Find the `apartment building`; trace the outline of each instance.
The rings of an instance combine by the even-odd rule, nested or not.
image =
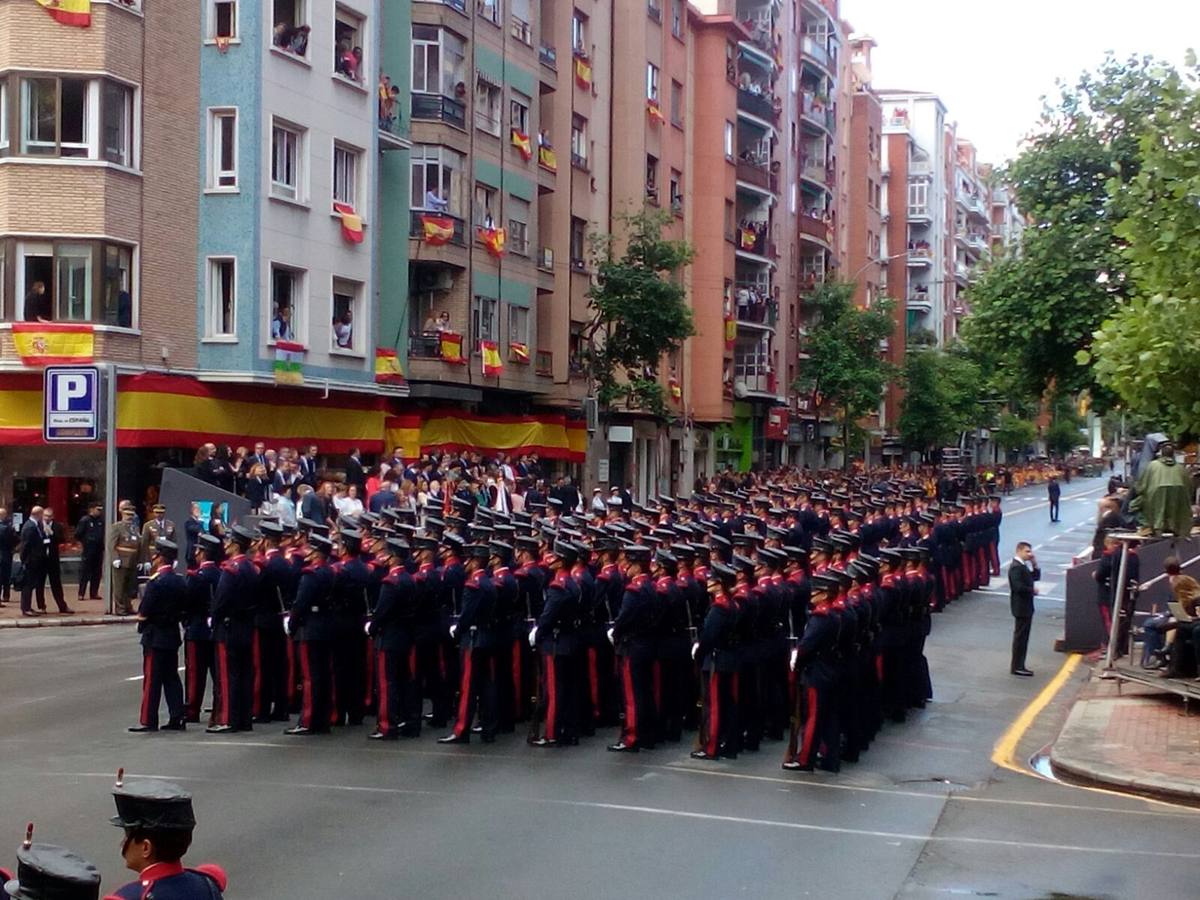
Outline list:
[[[992,186],[988,181],[986,168],[979,163],[974,145],[968,140],[958,139],[955,146],[956,158],[954,181],[954,198],[955,202],[954,231],[955,252],[954,265],[954,297],[946,327],[947,340],[957,336],[959,324],[969,312],[967,293],[974,271],[992,249]]]

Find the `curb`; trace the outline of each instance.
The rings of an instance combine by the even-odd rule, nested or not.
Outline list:
[[[1118,791],[1191,806],[1200,806],[1200,782],[1191,784],[1145,772],[1132,773],[1063,750],[1063,742],[1090,747],[1094,745],[1088,737],[1077,737],[1070,734],[1073,728],[1087,734],[1087,730],[1077,721],[1083,718],[1087,704],[1098,701],[1084,700],[1075,704],[1050,752],[1051,770],[1066,781],[1079,783],[1088,786],[1106,787]]]
[[[30,628],[85,626],[129,624],[136,624],[136,616],[106,615],[59,617],[42,617],[11,619],[0,619],[0,629],[11,628],[23,629]]]

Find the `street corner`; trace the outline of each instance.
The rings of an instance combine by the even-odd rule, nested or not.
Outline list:
[[[1191,715],[1184,698],[1168,691],[1128,685],[1120,687],[1095,675],[1074,703],[1050,754],[1052,772],[1062,780],[1087,786],[1100,786],[1123,792],[1186,805],[1200,805],[1200,776],[1195,765],[1200,748],[1200,715]]]

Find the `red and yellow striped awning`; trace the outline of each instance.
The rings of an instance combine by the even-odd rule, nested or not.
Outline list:
[[[404,447],[407,456],[433,451],[472,451],[486,454],[501,451],[515,454],[536,453],[545,458],[579,462],[584,461],[588,439],[584,422],[568,420],[564,414],[548,412],[524,416],[488,416],[464,414],[462,410],[443,409],[410,413],[389,417],[386,422],[386,445],[389,449],[398,446]]]

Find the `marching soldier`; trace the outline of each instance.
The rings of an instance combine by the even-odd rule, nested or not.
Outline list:
[[[386,543],[387,560],[391,564],[381,584],[378,600],[372,612],[367,632],[373,640],[376,656],[375,669],[377,676],[377,723],[375,731],[367,736],[373,740],[392,740],[419,735],[422,708],[414,635],[417,610],[416,584],[403,565],[409,554],[409,544],[398,538],[387,538]]]
[[[257,604],[258,571],[246,554],[256,539],[255,533],[240,525],[234,525],[227,546],[227,560],[221,565],[221,574],[212,602],[211,615],[221,697],[217,722],[206,730],[211,733],[223,733],[252,730],[254,616]]]
[[[332,608],[335,573],[327,562],[334,551],[332,542],[323,535],[311,534],[308,539],[307,565],[302,571],[296,593],[285,627],[297,642],[303,686],[301,712],[298,724],[285,730],[285,734],[300,736],[328,733],[330,729],[332,699],[330,674],[331,646],[336,634],[336,625]]]
[[[450,627],[450,635],[459,641],[461,648],[461,679],[454,731],[438,740],[442,744],[469,743],[472,723],[478,706],[481,736],[484,743],[494,743],[496,730],[496,685],[494,661],[496,592],[486,568],[491,552],[486,544],[476,544],[465,547],[467,576],[462,595],[461,614]]]
[[[188,722],[199,723],[205,693],[210,674],[213,685],[213,715],[209,724],[217,724],[217,706],[220,696],[211,627],[210,611],[221,572],[219,564],[224,560],[223,545],[216,536],[205,533],[198,537],[199,554],[203,557],[197,568],[188,572],[188,600],[184,623],[185,661],[185,717]]]
[[[494,658],[497,701],[497,731],[507,733],[515,731],[516,711],[516,696],[521,680],[514,672],[514,630],[525,617],[519,606],[520,586],[510,567],[515,549],[504,541],[494,541],[489,545],[491,578],[496,593],[495,612]]]
[[[654,588],[648,572],[651,549],[642,545],[626,546],[622,554],[626,584],[619,612],[607,635],[615,648],[619,668],[624,720],[618,741],[607,748],[613,752],[637,752],[643,748],[650,749],[655,745],[657,728],[657,710],[654,704],[653,677],[654,640],[657,623]]]
[[[716,562],[709,570],[707,586],[711,601],[696,644],[692,647],[692,655],[700,664],[703,705],[698,748],[690,754],[692,758],[708,760],[737,758],[741,737],[737,705],[737,681],[740,662],[738,658],[738,603],[731,593],[737,578],[735,570]]]
[[[283,616],[291,606],[295,591],[295,574],[291,563],[280,546],[284,533],[283,527],[276,522],[262,521],[259,526],[266,549],[261,560],[259,602],[254,615],[254,644],[255,686],[252,715],[255,722],[289,721],[287,637],[283,628]]]
[[[139,629],[143,651],[142,700],[138,725],[129,727],[130,732],[153,732],[159,730],[158,719],[161,696],[165,694],[168,710],[168,721],[162,729],[170,731],[182,731],[186,729],[183,690],[178,673],[178,651],[180,644],[180,623],[186,613],[188,590],[186,579],[173,571],[177,555],[177,545],[165,538],[157,538],[151,563],[156,568],[147,585],[138,610]]]
[[[837,651],[839,625],[831,610],[830,603],[839,589],[838,578],[826,575],[815,575],[810,579],[813,601],[813,606],[798,646],[792,651],[791,666],[799,673],[801,711],[796,720],[803,723],[792,739],[797,745],[795,756],[784,760],[783,768],[787,770],[812,771],[817,766],[828,771],[837,771],[839,767],[840,737],[837,708],[832,695],[836,680],[835,660]]]
[[[333,686],[333,724],[355,726],[363,724],[366,671],[366,659],[364,629],[373,579],[371,571],[361,557],[362,533],[356,529],[343,529],[339,534],[343,552],[343,558],[333,565],[334,577],[333,606],[336,628],[332,647],[334,679]]]
[[[413,540],[413,550],[418,566],[413,576],[416,592],[416,609],[415,636],[419,681],[423,696],[428,696],[431,701],[431,724],[435,727],[444,727],[450,716],[451,688],[447,680],[447,670],[443,637],[443,617],[441,576],[434,563],[434,557],[439,543],[431,538],[421,537]],[[421,722],[410,723],[419,732]]]
[[[545,559],[552,577],[545,589],[543,610],[529,637],[530,645],[537,649],[541,664],[541,677],[537,721],[544,724],[543,735],[529,740],[533,745],[544,747],[573,745],[577,743],[577,689],[573,668],[573,659],[578,648],[579,588],[568,572],[578,556],[569,542],[558,541]]]

